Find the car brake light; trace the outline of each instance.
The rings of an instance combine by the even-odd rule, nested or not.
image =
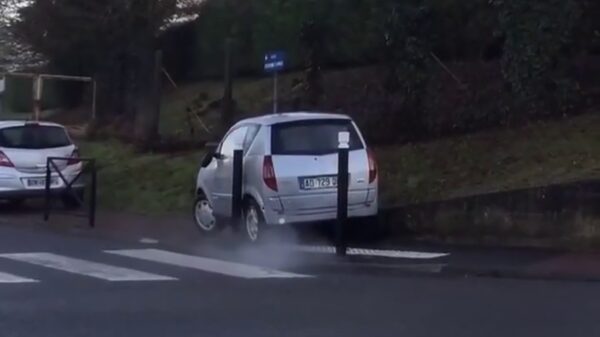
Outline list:
[[[0,151],[0,167],[14,167],[14,165],[11,161],[4,153]]]
[[[81,162],[80,159],[80,154],[78,149],[75,149],[71,155],[70,159],[67,161],[67,165],[69,166],[78,164]]]
[[[376,180],[378,173],[377,165],[374,154],[371,150],[367,150],[368,155],[369,175],[369,183],[373,183]]]
[[[264,157],[263,166],[263,179],[267,187],[274,191],[278,191],[278,186],[273,163],[272,158],[271,156],[266,156]]]

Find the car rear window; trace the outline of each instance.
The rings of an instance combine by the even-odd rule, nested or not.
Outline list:
[[[0,129],[0,147],[26,149],[43,149],[63,147],[71,145],[71,142],[64,128],[52,126],[30,125],[14,127]]]
[[[272,142],[271,147],[273,155],[317,155],[328,154],[336,152],[338,148],[338,132],[350,132],[350,150],[364,149],[364,146],[353,123],[349,120],[324,120],[310,120],[277,124],[272,126]]]

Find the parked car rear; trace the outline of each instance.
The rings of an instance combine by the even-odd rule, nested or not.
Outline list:
[[[378,210],[378,180],[375,159],[354,122],[347,116],[334,114],[312,113],[285,113],[265,116],[241,121],[229,131],[217,149],[213,160],[200,170],[198,177],[198,198],[195,211],[198,227],[206,232],[218,229],[219,219],[226,218],[231,214],[232,158],[234,148],[244,149],[244,220],[245,232],[251,241],[258,240],[261,226],[320,222],[335,219],[337,206],[338,133],[346,132],[350,133],[349,169],[350,175],[348,205],[349,218],[374,217]],[[211,223],[212,227],[205,224]]]
[[[47,159],[53,157],[68,158],[68,160],[55,161],[58,169],[69,181],[75,178],[82,169],[79,159],[79,150],[73,143],[64,127],[54,123],[18,122],[0,122],[0,199],[9,200],[16,204],[28,199],[43,196],[45,192]],[[57,170],[52,169],[50,185],[53,193],[62,193],[65,189],[65,184],[59,177]],[[70,195],[63,195],[66,204],[73,207],[77,204]],[[73,187],[82,195],[84,184],[76,182]]]

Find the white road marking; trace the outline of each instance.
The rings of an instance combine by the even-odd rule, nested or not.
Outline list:
[[[154,245],[159,243],[159,240],[151,238],[143,238],[138,241],[143,244]]]
[[[131,269],[113,266],[105,264],[78,259],[63,256],[50,253],[20,253],[16,254],[1,254],[0,258],[4,258],[8,259],[72,273],[115,282],[132,281],[165,281],[176,280],[175,278],[148,273]]]
[[[122,250],[106,251],[106,253],[114,254],[122,256],[171,265],[185,268],[189,268],[207,272],[248,279],[288,278],[307,278],[313,276],[292,273],[251,265],[237,263],[189,255],[154,249],[139,249],[137,250]]]
[[[0,272],[0,284],[6,284],[27,283],[37,283],[38,281],[34,279],[26,278],[11,274]]]
[[[450,255],[447,253],[439,253],[423,252],[407,251],[385,250],[366,249],[352,248],[348,248],[347,255],[354,256],[362,256],[383,257],[392,258],[415,259],[436,259]],[[331,254],[335,254],[336,250],[335,247],[327,246],[294,246],[294,250],[308,253]]]

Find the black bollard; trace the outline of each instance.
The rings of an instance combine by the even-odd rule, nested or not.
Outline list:
[[[243,190],[242,183],[243,185],[243,150],[235,150],[233,160],[233,172],[232,195],[232,212],[231,216],[233,225],[235,230],[238,230],[240,222],[242,216],[243,200],[242,194]]]
[[[339,135],[340,144],[338,151],[338,174],[337,178],[338,184],[337,207],[337,217],[335,234],[336,242],[336,255],[341,256],[346,256],[347,250],[346,234],[345,233],[347,225],[348,215],[348,202],[349,168],[349,151],[348,140],[349,136],[346,132]]]

